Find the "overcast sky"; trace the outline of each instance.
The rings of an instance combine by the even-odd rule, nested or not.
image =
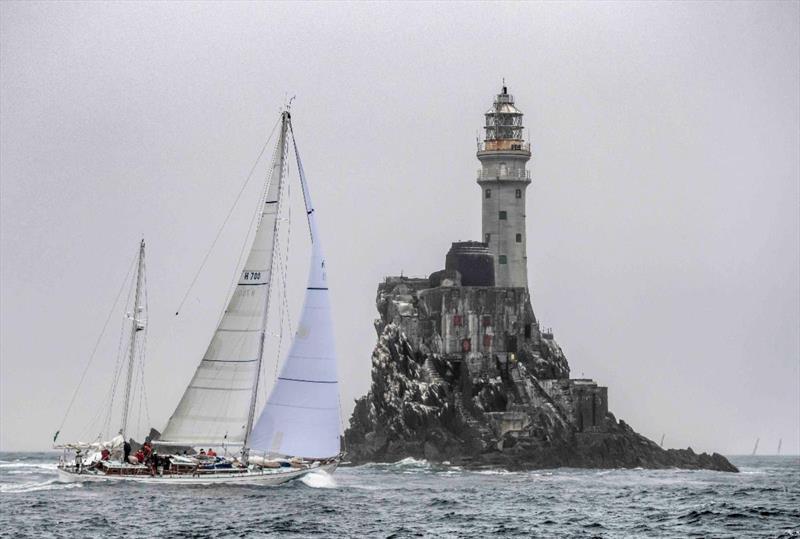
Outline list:
[[[785,453],[798,453],[800,414],[800,168],[800,55],[798,2],[466,4],[50,3],[1,2],[0,7],[0,256],[0,449],[47,449],[143,234],[148,242],[149,338],[146,377],[150,422],[162,429],[205,349],[223,303],[260,179],[252,183],[178,318],[173,314],[288,96],[296,95],[293,118],[327,246],[345,414],[369,386],[376,284],[387,274],[426,275],[442,267],[450,241],[480,239],[480,191],[476,181],[475,136],[504,76],[524,115],[533,145],[527,214],[529,277],[536,315],[556,335],[577,377],[590,377],[607,386],[612,413],[656,441],[665,433],[665,446],[748,454],[758,436],[762,452],[774,452],[781,437]],[[123,316],[116,312],[63,437],[74,438],[108,391]]]

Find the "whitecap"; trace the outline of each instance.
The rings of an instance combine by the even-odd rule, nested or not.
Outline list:
[[[424,459],[416,459],[412,457],[407,457],[394,463],[396,465],[406,466],[410,466],[429,467],[430,465],[428,461]]]
[[[46,490],[60,490],[72,488],[81,487],[81,483],[61,483],[54,479],[43,482],[32,482],[20,483],[0,484],[0,493],[8,494],[17,493],[25,493]]]
[[[300,481],[307,486],[313,488],[337,488],[338,485],[332,475],[324,471],[321,470],[317,472],[310,473],[300,478]]]
[[[489,469],[487,470],[480,470],[475,472],[476,474],[483,475],[512,475],[517,472],[513,472],[503,469]]]
[[[11,463],[0,463],[0,468],[33,468],[54,470],[58,467],[56,463],[40,463],[36,464],[20,462],[15,462]]]

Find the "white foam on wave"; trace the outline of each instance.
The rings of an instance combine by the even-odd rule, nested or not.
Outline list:
[[[47,490],[61,490],[81,487],[82,483],[60,483],[55,479],[54,479],[43,482],[36,482],[16,483],[0,484],[0,493],[6,494],[21,493],[26,493]]]
[[[0,468],[6,468],[10,469],[15,468],[33,468],[53,470],[57,468],[57,463],[38,463],[12,462],[4,462],[0,464]]]
[[[412,457],[407,457],[394,463],[395,465],[406,466],[429,467],[430,465],[428,461],[424,459],[416,459]]]
[[[518,472],[513,472],[503,469],[489,469],[485,470],[480,470],[473,473],[481,475],[513,475]]]
[[[300,481],[307,486],[313,488],[337,488],[338,486],[332,475],[324,471],[321,470],[316,472],[310,473],[300,478]]]

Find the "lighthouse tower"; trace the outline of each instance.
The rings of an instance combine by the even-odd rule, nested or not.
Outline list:
[[[530,145],[523,140],[522,112],[514,106],[514,99],[503,85],[502,93],[498,94],[492,106],[485,114],[485,139],[478,144],[477,157],[482,164],[477,180],[482,192],[482,225],[483,239],[494,256],[496,287],[527,287],[527,271],[525,205],[526,190],[531,181],[526,165],[531,156]]]

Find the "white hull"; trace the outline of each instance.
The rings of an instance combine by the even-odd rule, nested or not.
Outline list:
[[[317,466],[311,468],[270,471],[249,471],[238,473],[203,474],[199,476],[179,475],[152,476],[148,475],[112,475],[87,472],[79,473],[61,468],[57,469],[59,482],[65,483],[122,481],[148,484],[181,485],[237,484],[246,485],[277,486],[321,469],[321,467]]]

